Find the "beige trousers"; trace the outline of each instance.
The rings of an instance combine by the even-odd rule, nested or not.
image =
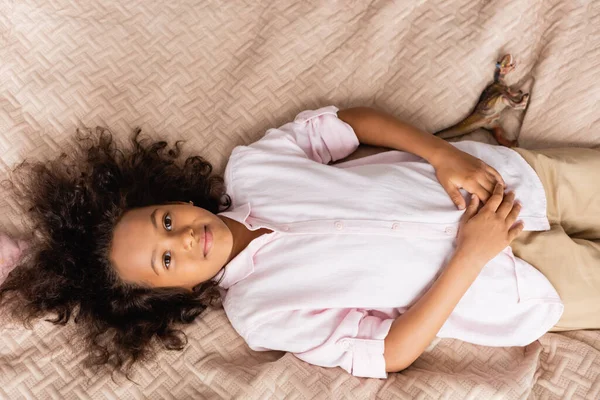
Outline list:
[[[518,153],[529,163],[539,176],[547,196],[547,214],[552,230],[539,232],[523,231],[511,244],[514,254],[534,266],[548,278],[559,294],[565,306],[564,313],[552,331],[560,331],[580,329],[600,329],[600,150],[583,148],[564,148],[536,150],[515,149]]]

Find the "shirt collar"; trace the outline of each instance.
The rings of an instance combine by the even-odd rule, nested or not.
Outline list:
[[[250,228],[246,221],[250,215],[251,211],[251,207],[249,201],[231,210],[224,211],[216,215],[221,215],[227,217],[243,224]]]
[[[218,285],[224,289],[227,289],[248,276],[254,271],[254,266],[253,257],[256,252],[263,244],[263,240],[258,240],[266,236],[263,235],[254,240],[238,254],[223,268],[219,272],[212,280],[218,282],[223,276],[223,280]],[[246,203],[231,210],[216,214],[230,218],[245,225],[250,230],[247,220],[250,215],[251,211],[250,203]]]

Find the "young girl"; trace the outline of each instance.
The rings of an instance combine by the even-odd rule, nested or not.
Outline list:
[[[118,150],[104,130],[79,142],[81,151],[49,162],[16,167],[16,194],[30,203],[28,210],[36,233],[14,269],[0,288],[0,297],[18,319],[28,320],[53,312],[59,314],[53,322],[66,323],[74,311],[88,343],[92,364],[109,364],[118,369],[150,355],[150,344],[155,337],[169,349],[183,349],[184,341],[176,335],[175,323],[190,323],[219,297],[232,325],[254,351],[287,350],[306,362],[325,367],[339,367],[356,376],[381,378],[408,367],[438,335],[487,346],[525,346],[550,330],[600,328],[600,221],[599,182],[593,174],[600,169],[600,152],[590,149],[517,150],[470,141],[449,143],[373,109],[363,107],[341,110],[332,105],[298,114],[294,121],[269,131],[255,143],[234,148],[222,181],[203,158],[196,156],[179,163],[180,149],[168,150],[164,141],[145,145],[136,129],[132,150]],[[361,143],[395,150],[330,165],[353,153]]]

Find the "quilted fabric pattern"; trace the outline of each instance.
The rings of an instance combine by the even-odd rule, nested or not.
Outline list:
[[[187,140],[186,151],[203,153],[221,172],[233,147],[258,139],[267,129],[289,121],[300,111],[334,103],[341,108],[356,105],[376,106],[431,132],[457,122],[472,110],[483,88],[492,80],[495,61],[508,51],[516,57],[517,69],[507,78],[510,84],[527,84],[532,95],[524,118],[517,112],[507,115],[506,123],[524,148],[600,145],[600,0],[507,0],[503,1],[427,0],[416,2],[334,2],[287,0],[273,2],[198,0],[173,1],[0,0],[0,167],[3,172],[24,158],[45,159],[64,149],[77,126],[106,126],[124,140],[136,125],[152,137]],[[596,331],[549,333],[527,348],[486,348],[452,340],[437,340],[413,366],[384,380],[356,378],[341,370],[311,366],[284,352],[252,352],[232,328],[222,309],[213,309],[184,329],[190,340],[184,352],[162,352],[155,361],[137,365],[134,377],[139,386],[123,380],[114,383],[106,373],[95,374],[81,366],[83,355],[72,338],[76,328],[72,322],[62,329],[40,320],[30,331],[0,319],[0,398],[5,399],[175,399],[264,399],[268,398],[325,399],[413,399],[600,399],[600,333]],[[0,196],[0,230],[17,235],[23,228],[16,200]],[[468,138],[490,141],[490,136],[479,131]]]

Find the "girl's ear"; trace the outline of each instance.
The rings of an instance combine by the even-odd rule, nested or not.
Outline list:
[[[5,280],[8,275],[17,265],[23,251],[26,250],[29,244],[26,240],[17,240],[3,232],[0,232],[0,284]]]

